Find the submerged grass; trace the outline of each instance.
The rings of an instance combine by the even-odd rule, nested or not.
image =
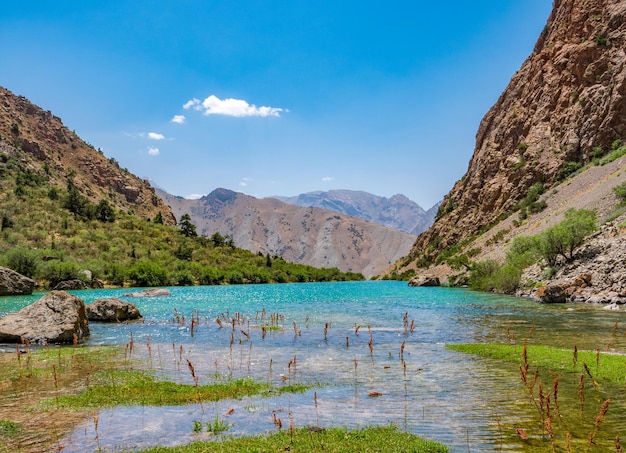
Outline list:
[[[559,349],[547,346],[533,345],[526,346],[527,360],[535,366],[541,367],[560,372],[582,373],[587,374],[586,366],[596,379],[618,384],[626,383],[626,356],[604,353],[597,351],[584,351]],[[512,362],[522,363],[523,345],[496,344],[450,344],[445,347],[451,350]]]
[[[384,427],[370,427],[353,431],[341,428],[331,428],[327,429],[315,428],[299,428],[291,430],[286,430],[267,436],[251,436],[231,439],[223,441],[197,442],[185,446],[171,447],[158,447],[144,451],[148,453],[170,453],[174,452],[187,453],[214,452],[251,452],[274,451],[342,453],[361,452],[392,452],[439,453],[447,452],[448,448],[444,445],[436,442],[425,440],[412,434],[398,431],[393,425]]]
[[[95,384],[75,395],[60,396],[57,400],[49,400],[48,404],[66,408],[108,407],[128,405],[149,405],[156,406],[193,404],[200,402],[212,402],[224,399],[239,399],[246,396],[259,395],[270,396],[288,392],[305,392],[310,387],[303,385],[293,385],[277,387],[272,387],[269,383],[259,382],[246,378],[231,380],[223,382],[201,385],[183,384],[167,381],[157,380],[150,371],[136,370],[107,370],[94,379]]]

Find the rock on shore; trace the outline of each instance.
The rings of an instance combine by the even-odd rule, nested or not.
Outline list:
[[[27,295],[32,294],[36,282],[33,280],[5,267],[0,267],[0,296],[7,295]]]
[[[90,335],[84,302],[80,298],[62,291],[52,291],[34,303],[13,314],[0,318],[0,342],[19,343],[25,341],[42,344],[53,343],[72,343]]]

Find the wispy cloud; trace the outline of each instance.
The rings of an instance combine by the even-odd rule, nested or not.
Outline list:
[[[322,180],[324,182],[329,182],[334,180],[334,177],[326,176],[327,177],[323,177]]]
[[[186,121],[186,117],[183,115],[174,115],[174,116],[171,120],[171,122],[178,124],[184,124]]]
[[[165,139],[165,136],[163,134],[152,132],[148,132],[147,136],[149,139],[156,140],[161,140]]]
[[[198,111],[202,111],[204,115],[221,115],[237,117],[245,117],[252,116],[265,117],[272,116],[279,117],[282,112],[288,112],[288,109],[264,106],[259,107],[244,100],[230,98],[224,99],[220,99],[214,95],[211,95],[202,101],[196,98],[192,99],[183,105],[184,110],[192,108]]]
[[[157,156],[160,154],[160,150],[158,148],[154,147],[150,147],[148,150],[148,154],[151,156]]]
[[[207,194],[191,193],[193,194],[190,194],[185,197],[184,198],[192,200],[196,200],[201,198]]]

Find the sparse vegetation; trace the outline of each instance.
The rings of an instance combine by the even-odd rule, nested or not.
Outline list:
[[[332,453],[345,453],[358,451],[367,452],[432,453],[447,452],[448,448],[442,444],[426,440],[412,434],[399,431],[395,426],[369,427],[349,432],[346,428],[298,428],[283,430],[268,436],[251,436],[230,439],[219,442],[197,442],[186,446],[172,447],[158,447],[144,451],[148,453],[164,453],[171,452],[192,453],[209,451],[213,452],[254,451],[282,451],[301,452],[322,451]]]
[[[0,264],[40,281],[43,286],[53,286],[60,281],[81,278],[81,269],[90,269],[94,277],[112,285],[162,286],[167,285],[268,283],[362,280],[362,274],[340,272],[337,268],[321,269],[289,263],[275,256],[268,267],[266,257],[237,248],[230,237],[216,233],[209,239],[195,234],[195,226],[183,217],[180,228],[164,225],[162,215],[153,222],[115,208],[106,197],[94,203],[84,195],[71,178],[65,187],[55,186],[46,173],[20,167],[18,162],[3,166],[7,175],[15,175],[1,180],[0,203],[1,224]],[[22,201],[16,204],[13,194],[17,188]],[[68,177],[77,178],[76,172],[71,171]]]
[[[470,273],[469,284],[472,289],[481,291],[505,293],[513,293],[518,289],[523,271],[527,267],[543,258],[550,269],[556,267],[560,258],[567,262],[573,261],[575,249],[581,245],[586,237],[595,231],[597,227],[597,219],[594,211],[569,209],[565,214],[565,219],[560,223],[535,236],[515,238],[503,264],[493,260],[488,260],[469,264]]]

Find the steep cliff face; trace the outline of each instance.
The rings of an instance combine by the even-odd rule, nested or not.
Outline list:
[[[5,88],[0,87],[0,151],[6,155],[21,162],[24,167],[41,174],[45,174],[51,185],[65,188],[70,179],[81,193],[94,202],[105,199],[118,209],[133,212],[141,217],[152,218],[160,212],[166,224],[175,225],[175,220],[168,206],[157,196],[149,182],[141,179],[119,166],[115,160],[107,158],[68,129],[59,118],[35,105],[22,96],[17,96]]]
[[[553,10],[532,54],[513,77],[509,85],[481,122],[476,138],[476,147],[467,172],[444,199],[433,227],[418,237],[410,256],[431,259],[440,251],[476,235],[481,230],[510,214],[518,202],[524,198],[533,184],[540,182],[549,188],[572,169],[608,151],[615,140],[626,138],[626,3],[622,0],[555,0]]]
[[[341,270],[361,273],[367,277],[378,275],[398,259],[407,254],[416,236],[324,209],[291,205],[272,198],[260,199],[223,189],[218,189],[198,200],[188,200],[168,194],[157,189],[157,193],[167,202],[178,217],[186,213],[190,215],[200,234],[210,236],[215,232],[232,237],[236,246],[252,251],[281,256],[287,261],[319,267],[336,267]]]

